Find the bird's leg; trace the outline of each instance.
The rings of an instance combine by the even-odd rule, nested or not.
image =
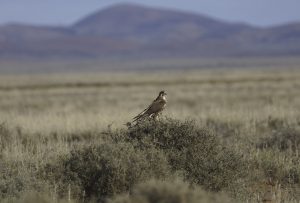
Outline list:
[[[155,121],[159,121],[159,115],[160,114],[156,113],[154,114],[153,115],[153,120]]]

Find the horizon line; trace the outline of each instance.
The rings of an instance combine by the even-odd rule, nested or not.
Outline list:
[[[40,23],[16,21],[7,22],[3,23],[0,23],[0,27],[7,26],[14,26],[12,25],[21,26],[46,27],[51,27],[66,28],[71,27],[79,22],[92,15],[115,7],[126,6],[136,7],[148,9],[152,9],[159,10],[167,12],[178,12],[184,14],[188,14],[192,15],[201,16],[213,20],[225,23],[234,24],[240,24],[253,27],[260,28],[269,28],[282,26],[300,23],[300,19],[299,21],[295,20],[293,20],[286,22],[280,23],[276,23],[269,25],[260,25],[248,22],[242,21],[236,21],[228,20],[213,16],[194,11],[190,11],[185,9],[179,9],[162,6],[153,6],[145,4],[133,2],[123,2],[119,3],[116,3],[109,5],[103,7],[97,10],[89,12],[89,13],[83,15],[72,22],[70,23],[61,23],[63,24],[55,23]]]

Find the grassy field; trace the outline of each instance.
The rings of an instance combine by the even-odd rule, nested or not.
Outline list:
[[[167,197],[158,192],[152,195],[154,189],[170,192],[169,197],[177,195],[179,199],[186,196],[195,196],[189,202],[203,198],[203,202],[224,202],[228,198],[228,202],[261,202],[270,187],[276,202],[300,202],[300,71],[300,69],[276,69],[252,70],[223,69],[194,71],[159,72],[82,74],[38,75],[0,75],[0,166],[0,197],[1,201],[41,202],[34,194],[39,193],[44,202],[57,202],[61,199],[75,201],[92,201],[92,197],[100,201],[120,195],[114,202],[140,202],[138,198],[156,195],[158,199]],[[187,140],[193,135],[204,130],[217,141],[213,141],[212,147],[219,146],[212,155],[205,147],[200,152],[196,146],[185,145],[194,149],[198,157],[189,161],[185,160],[186,165],[173,165],[173,158],[183,156],[181,150],[174,152],[175,145],[167,149],[146,140],[152,151],[141,149],[141,144],[134,139],[128,141],[125,135],[132,136],[136,131],[127,130],[125,124],[149,104],[157,95],[160,90],[165,90],[168,94],[168,105],[163,115],[167,117],[158,124],[149,123],[136,130],[142,134],[150,127],[149,134],[160,140],[163,133],[179,129],[170,135],[177,139],[177,132]],[[116,168],[121,167],[116,173],[111,173],[110,179],[105,176],[99,180],[102,184],[91,186],[102,188],[93,192],[80,175],[84,173],[86,178],[94,175],[86,171],[94,166],[95,162],[85,162],[86,158],[99,163],[102,159],[114,160],[114,153],[119,164],[114,163],[112,171]],[[147,168],[142,175],[131,174],[130,169],[138,171]],[[95,173],[103,174],[103,166],[95,166]],[[128,166],[124,159],[134,160],[137,165]],[[227,151],[235,157],[241,157],[231,160],[226,156]],[[76,161],[86,163],[86,166],[73,165]],[[195,128],[194,131],[180,131],[186,127]],[[68,182],[60,176],[71,174]],[[103,186],[109,188],[110,183],[112,190],[103,192]],[[144,162],[162,163],[143,166]],[[150,154],[156,154],[157,160],[149,158]],[[134,191],[129,197],[124,194],[130,190]],[[129,156],[122,155],[122,148]],[[202,160],[203,155],[211,158]],[[154,130],[150,125],[158,125]],[[195,140],[201,142],[201,136]],[[187,165],[191,165],[190,169],[186,169]],[[122,183],[127,186],[116,185]],[[211,173],[215,176],[205,175]],[[135,154],[141,154],[138,158]]]

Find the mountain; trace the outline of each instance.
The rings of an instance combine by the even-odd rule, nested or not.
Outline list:
[[[133,5],[122,4],[103,10],[91,15],[76,23],[73,27],[77,32],[79,34],[83,35],[112,36],[116,38],[136,39],[144,41],[157,40],[161,40],[169,37],[173,38],[177,35],[181,38],[193,39],[205,33],[204,32],[218,29],[226,27],[226,24],[203,16],[173,11],[154,9]]]
[[[0,57],[36,57],[40,58],[65,57],[75,58],[98,57],[114,57],[118,56],[127,57],[151,57],[180,56],[185,57],[189,56],[204,57],[230,56],[293,55],[300,55],[300,23],[289,24],[267,28],[261,28],[239,23],[231,23],[218,20],[202,15],[170,10],[153,8],[146,7],[134,4],[119,4],[114,6],[101,10],[84,18],[70,26],[64,27],[35,26],[15,24],[0,26]]]
[[[0,27],[0,56],[11,57],[36,57],[40,58],[63,57],[87,57],[96,56],[97,54],[104,53],[109,54],[118,50],[123,51],[133,48],[133,44],[124,40],[118,40],[100,36],[90,36],[76,35],[74,29],[67,27],[43,27],[23,25],[14,24]]]

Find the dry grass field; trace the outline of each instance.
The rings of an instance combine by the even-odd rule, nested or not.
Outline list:
[[[64,176],[54,169],[61,160],[72,159],[73,155],[84,153],[76,150],[86,149],[93,145],[101,146],[108,142],[114,147],[106,149],[117,154],[113,141],[107,141],[106,135],[112,137],[119,135],[127,130],[124,124],[129,121],[152,101],[163,88],[168,94],[168,105],[163,114],[166,118],[160,121],[168,123],[170,118],[180,124],[193,119],[197,129],[205,129],[216,136],[221,146],[240,157],[228,171],[233,170],[232,176],[223,174],[228,162],[224,161],[218,174],[218,186],[206,186],[213,183],[209,178],[198,180],[200,175],[196,175],[192,182],[185,174],[172,165],[166,176],[154,175],[133,181],[132,185],[143,184],[149,180],[154,179],[174,181],[181,178],[185,183],[179,181],[177,190],[174,184],[158,183],[158,189],[170,192],[182,190],[181,196],[187,195],[184,191],[189,190],[189,183],[196,184],[200,191],[194,198],[198,195],[208,194],[202,202],[225,202],[225,198],[232,198],[227,202],[261,202],[270,187],[275,202],[300,202],[300,69],[288,69],[283,67],[275,69],[252,70],[224,69],[191,71],[123,73],[39,75],[4,75],[0,76],[0,192],[0,200],[10,202],[41,201],[25,194],[41,194],[44,202],[57,202],[61,199],[77,202],[83,201],[79,193],[88,191],[84,183],[66,182],[56,176]],[[91,192],[87,197],[92,196],[103,202],[104,198],[122,194],[131,190],[131,186],[105,193],[100,198],[96,197],[100,192]],[[133,190],[137,196],[149,195],[144,184]],[[140,202],[132,197],[126,197],[119,196],[114,202]],[[100,146],[99,152],[96,147],[97,161],[105,154]],[[154,147],[163,158],[169,152]],[[123,159],[121,155],[121,166],[124,159],[134,159],[129,155]],[[126,144],[124,153],[131,150]],[[150,188],[157,185],[149,182]],[[201,175],[211,171],[200,171]],[[198,156],[207,156],[201,152]],[[118,178],[111,177],[119,183]],[[124,180],[129,177],[123,174]],[[193,191],[189,195],[197,194]],[[217,196],[210,199],[210,195]],[[200,166],[205,164],[199,161]],[[211,168],[213,163],[208,162]],[[219,158],[213,157],[218,162]],[[113,188],[119,188],[116,184]]]

